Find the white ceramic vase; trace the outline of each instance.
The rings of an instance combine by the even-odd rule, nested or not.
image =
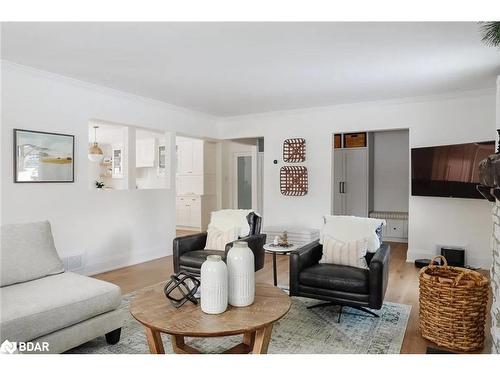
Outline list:
[[[216,255],[209,255],[201,267],[201,307],[202,311],[208,314],[218,314],[222,313],[227,309],[228,301],[228,273],[226,264],[222,260],[220,256]]]
[[[242,307],[251,305],[253,303],[255,295],[255,273],[254,254],[248,246],[247,242],[241,241],[237,241],[229,251],[226,258],[229,278],[229,304],[236,307]]]

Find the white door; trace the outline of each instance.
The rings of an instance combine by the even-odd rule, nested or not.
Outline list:
[[[342,193],[342,185],[345,180],[344,177],[344,154],[342,149],[337,149],[332,152],[333,178],[333,207],[332,212],[336,215],[345,215],[345,202],[344,196]]]
[[[345,197],[345,214],[362,217],[368,217],[368,152],[366,148],[359,148],[357,149],[344,149],[345,181],[343,188],[343,194]]]

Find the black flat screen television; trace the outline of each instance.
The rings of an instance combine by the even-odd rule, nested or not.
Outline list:
[[[413,196],[429,196],[484,199],[480,193],[475,189],[479,182],[479,162],[495,152],[495,141],[482,142],[448,145],[431,147],[413,148],[411,151],[411,173],[412,179],[411,190]]]

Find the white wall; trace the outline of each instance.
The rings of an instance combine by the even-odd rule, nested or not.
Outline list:
[[[414,147],[495,139],[495,93],[491,89],[446,96],[334,106],[306,110],[286,111],[256,115],[243,116],[225,119],[219,122],[219,135],[226,138],[264,137],[265,144],[264,163],[264,225],[293,224],[320,227],[321,216],[330,212],[331,202],[331,134],[337,132],[410,128],[410,147]],[[409,196],[409,242],[408,261],[420,257],[428,257],[435,253],[437,244],[464,245],[469,249],[468,258],[471,264],[489,267],[491,260],[489,241],[491,230],[490,203],[484,200],[414,197]],[[303,197],[287,197],[280,194],[279,185],[279,169],[282,165],[282,143],[285,138],[301,136],[306,139],[307,153],[305,165],[309,168],[309,193]],[[280,162],[275,166],[272,159],[276,159]]]
[[[246,116],[219,120],[159,102],[3,62],[1,79],[2,101],[1,219],[3,223],[10,223],[49,219],[52,223],[57,246],[62,256],[85,252],[87,261],[84,273],[93,273],[170,254],[175,225],[175,192],[171,190],[129,190],[110,192],[88,190],[87,148],[89,119],[98,119],[180,133],[197,137],[241,138],[265,137],[264,170],[264,221],[266,225],[281,224],[296,224],[320,227],[322,214],[329,213],[331,205],[331,134],[335,132],[410,128],[410,147],[477,141],[495,138],[495,93],[489,90],[465,93],[455,96],[347,105]],[[489,240],[491,232],[490,205],[487,201],[445,198],[409,197],[409,259],[431,255],[438,244],[463,245],[469,248],[469,261],[474,265],[489,266],[491,262]],[[12,173],[12,128],[19,128],[76,134],[75,184],[14,184]],[[279,192],[279,167],[283,165],[281,148],[284,138],[303,136],[307,142],[307,165],[309,169],[309,193],[304,197],[284,197]],[[170,162],[174,165],[175,155],[172,151]],[[279,161],[278,166],[271,163],[275,158]]]
[[[409,190],[409,134],[408,130],[397,130],[393,131],[374,132],[373,137],[373,209],[376,211],[395,211],[408,212]]]
[[[98,119],[162,130],[202,136],[216,127],[213,118],[140,97],[3,62],[2,69],[2,191],[1,219],[3,223],[15,223],[49,219],[52,224],[57,247],[61,257],[85,252],[86,263],[84,273],[94,273],[164,256],[171,253],[173,238],[175,234],[175,190],[127,190],[107,192],[90,190],[88,186],[89,169],[87,164],[88,126],[89,119]],[[12,166],[13,161],[12,128],[75,134],[75,182],[63,184],[14,184]],[[170,161],[173,167],[176,155],[172,151]],[[174,147],[175,137],[171,137],[170,147]]]

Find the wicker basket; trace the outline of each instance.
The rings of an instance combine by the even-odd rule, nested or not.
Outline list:
[[[448,266],[445,257],[437,256],[431,262],[429,266],[422,268],[419,275],[420,283],[420,293],[419,297],[420,309],[420,329],[422,336],[440,346],[459,351],[474,351],[483,348],[489,280],[478,272],[463,268]],[[438,258],[443,258],[444,266],[434,265],[434,260]]]

